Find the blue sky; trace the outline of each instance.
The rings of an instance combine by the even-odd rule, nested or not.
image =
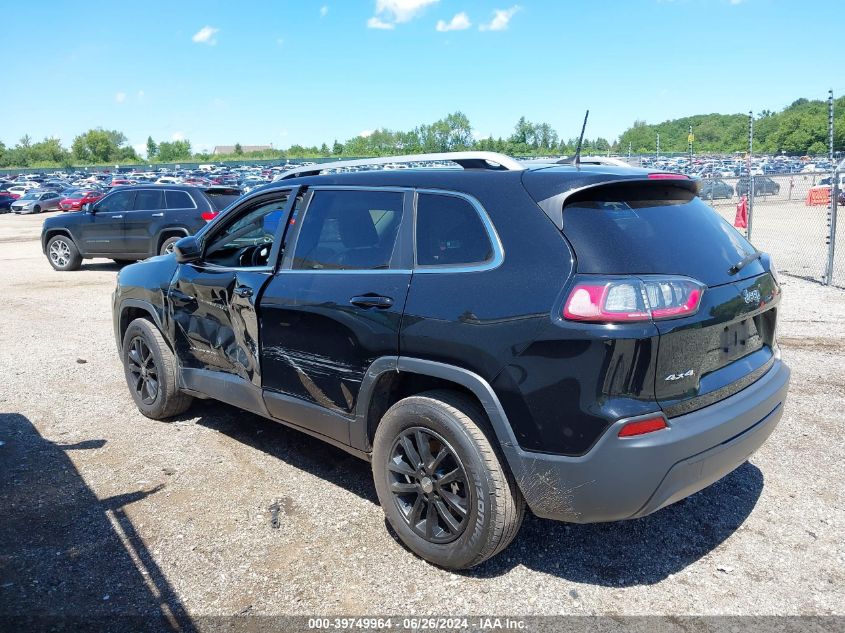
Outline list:
[[[223,144],[311,145],[345,139],[374,128],[407,129],[459,109],[467,114],[478,135],[508,136],[519,116],[553,125],[563,137],[577,136],[585,108],[592,110],[586,136],[615,138],[637,118],[652,122],[697,113],[779,110],[798,97],[825,98],[830,87],[838,97],[845,91],[845,73],[841,72],[841,48],[823,27],[842,12],[839,0],[323,0],[229,1],[147,0],[142,3],[31,1],[14,11],[31,29],[12,24],[7,38],[23,46],[5,47],[4,97],[0,102],[0,140],[11,146],[26,132],[35,139],[56,135],[68,147],[76,134],[96,126],[123,131],[133,145],[143,144],[149,134],[157,141],[188,138],[196,151]]]

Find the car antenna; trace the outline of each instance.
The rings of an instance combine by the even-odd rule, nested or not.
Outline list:
[[[573,161],[573,163],[576,167],[580,167],[580,158],[581,150],[587,122],[589,114],[589,108],[585,114],[581,132],[575,154]]]

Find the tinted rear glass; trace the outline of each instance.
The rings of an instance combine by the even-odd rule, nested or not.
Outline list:
[[[166,190],[166,203],[168,209],[189,209],[196,208],[194,202],[190,195],[184,191],[174,190]]]
[[[689,276],[711,286],[761,274],[764,270],[759,262],[747,265],[738,275],[730,276],[727,270],[755,250],[746,239],[699,198],[692,199],[632,200],[580,200],[565,207],[563,214],[563,229],[576,251],[578,271],[584,273],[611,274],[676,274]]]

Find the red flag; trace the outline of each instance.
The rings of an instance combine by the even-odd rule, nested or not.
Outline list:
[[[748,217],[747,198],[744,194],[736,207],[736,214],[734,223],[734,227],[747,229],[748,221]]]

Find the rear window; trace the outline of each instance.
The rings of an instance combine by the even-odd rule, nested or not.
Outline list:
[[[673,274],[689,276],[710,286],[717,285],[760,274],[765,271],[759,262],[748,265],[737,275],[731,276],[727,270],[755,250],[745,238],[699,198],[667,199],[622,199],[612,196],[594,196],[599,199],[584,199],[568,204],[563,210],[563,231],[572,244],[576,254],[578,271],[582,273],[609,274]]]
[[[240,198],[242,192],[237,188],[218,187],[214,188],[205,189],[205,194],[214,208],[217,210],[222,210],[231,204],[231,203]]]

